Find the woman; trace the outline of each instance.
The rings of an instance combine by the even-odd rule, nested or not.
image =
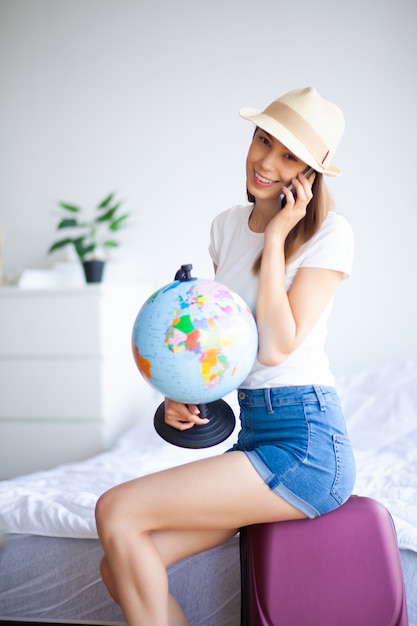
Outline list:
[[[246,161],[247,189],[251,205],[235,207],[219,215],[212,224],[210,250],[218,280],[240,294],[255,312],[259,337],[258,357],[249,375],[238,391],[242,426],[236,445],[226,454],[190,463],[131,481],[111,489],[100,498],[96,510],[98,532],[105,554],[101,569],[103,580],[114,599],[121,604],[128,625],[164,626],[188,624],[184,615],[168,591],[166,568],[175,561],[225,542],[241,527],[250,524],[312,517],[331,511],[347,500],[354,485],[355,467],[337,394],[323,349],[332,298],[339,282],[350,273],[353,251],[352,232],[346,220],[330,211],[329,197],[324,186],[323,175],[337,175],[341,172],[330,163],[345,127],[342,113],[335,105],[323,99],[313,87],[288,92],[262,112],[244,108],[240,114],[257,125]],[[198,408],[166,399],[166,422],[182,431],[206,421],[198,416]],[[286,206],[278,211],[278,197],[284,193]],[[303,173],[309,165],[315,171],[308,179]]]

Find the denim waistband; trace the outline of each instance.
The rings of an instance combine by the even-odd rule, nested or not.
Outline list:
[[[322,411],[326,411],[326,402],[338,403],[339,399],[335,388],[331,386],[319,385],[303,385],[301,386],[291,386],[256,389],[250,389],[238,388],[238,395],[239,403],[243,405],[261,406],[265,406],[268,413],[273,413],[273,405],[286,404],[290,404],[300,402],[304,403],[309,402],[318,402]]]

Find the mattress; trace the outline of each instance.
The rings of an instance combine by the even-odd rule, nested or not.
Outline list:
[[[112,601],[101,580],[99,572],[99,563],[102,556],[102,550],[98,540],[42,537],[31,535],[11,535],[0,557],[0,620],[32,621],[95,624],[125,624],[119,605]],[[240,622],[240,579],[238,538],[235,537],[224,545],[201,554],[183,560],[170,567],[168,571],[170,590],[184,608],[191,626],[238,626]]]

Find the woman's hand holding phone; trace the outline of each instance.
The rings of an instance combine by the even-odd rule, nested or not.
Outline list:
[[[279,239],[284,242],[290,231],[305,217],[308,204],[312,197],[311,187],[315,176],[315,170],[308,168],[294,178],[294,183],[284,187],[280,195],[278,211],[265,230],[265,237],[269,239],[270,237]],[[307,179],[308,176],[312,177],[312,181]],[[284,202],[280,198],[283,197]]]
[[[278,210],[280,210],[284,208],[287,202],[286,194],[282,191],[278,199]],[[315,171],[312,167],[308,166],[303,172],[303,175],[308,179]],[[294,200],[296,200],[297,196],[296,190],[294,185],[290,184],[285,188],[293,194],[294,198]]]

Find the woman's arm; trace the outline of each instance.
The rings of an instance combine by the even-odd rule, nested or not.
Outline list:
[[[257,314],[257,321],[259,338],[258,359],[264,365],[277,365],[287,358],[302,342],[312,329],[334,293],[336,288],[343,276],[342,272],[316,268],[300,268],[288,293],[285,288],[285,277],[278,278],[276,270],[274,278],[269,276],[264,281],[258,295]],[[266,263],[263,256],[262,264]]]
[[[312,196],[310,185],[302,175],[299,180],[294,181],[297,188],[297,200],[294,204],[293,194],[287,194],[287,206],[273,218],[266,228],[264,246],[259,278],[259,283],[256,313],[259,337],[258,360],[265,365],[277,365],[287,358],[301,343],[312,329],[334,293],[338,284],[343,276],[342,272],[316,268],[300,268],[288,293],[286,289],[284,243],[289,232],[305,215],[306,207]]]

